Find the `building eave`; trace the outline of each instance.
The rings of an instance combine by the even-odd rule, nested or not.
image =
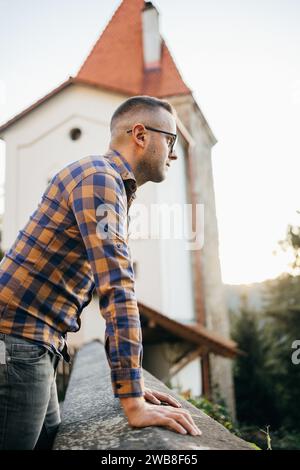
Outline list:
[[[125,98],[127,97],[134,96],[131,89],[126,90],[111,86],[110,87],[98,84],[92,81],[75,77],[70,77],[57,87],[50,92],[16,115],[0,126],[0,139],[4,137],[3,135],[6,130],[10,128],[16,123],[23,118],[36,109],[41,105],[49,100],[71,85],[81,85],[95,88],[101,90],[110,92],[118,94]],[[159,98],[168,98],[166,96]],[[174,95],[177,96],[182,96],[180,95]]]
[[[0,126],[0,138],[2,133],[21,119],[35,109],[45,102],[52,98],[55,94],[56,95],[66,88],[71,85],[74,81],[73,77],[69,77],[69,79],[65,81],[57,87],[34,103],[10,119],[5,123]]]
[[[233,359],[240,355],[244,355],[245,353],[238,349],[237,344],[232,340],[222,337],[216,333],[209,330],[203,326],[197,323],[187,324],[177,321],[163,314],[158,312],[142,303],[138,302],[140,314],[146,317],[150,321],[152,325],[157,325],[167,330],[180,339],[184,340],[204,348],[206,353],[211,353]]]

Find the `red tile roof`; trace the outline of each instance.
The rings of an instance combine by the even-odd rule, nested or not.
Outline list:
[[[142,10],[144,6],[144,0],[123,0],[93,48],[76,77],[85,81],[134,95],[145,94],[160,97],[183,94],[191,94],[190,90],[183,81],[165,43],[162,38],[162,57],[160,69],[153,71],[144,71],[142,32]]]

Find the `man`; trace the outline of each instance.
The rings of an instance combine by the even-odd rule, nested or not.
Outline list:
[[[60,420],[55,380],[57,364],[60,358],[69,361],[66,339],[67,331],[79,331],[81,310],[90,302],[94,288],[99,296],[100,311],[106,321],[105,350],[110,368],[114,396],[118,397],[131,427],[163,426],[180,433],[201,434],[188,412],[170,395],[145,388],[142,373],[142,361],[143,351],[140,321],[134,286],[134,276],[126,232],[128,212],[137,188],[148,181],[159,182],[164,180],[171,162],[177,158],[174,153],[176,134],[175,110],[168,102],[147,96],[136,96],[125,101],[114,112],[110,123],[111,137],[109,149],[104,156],[88,156],[66,166],[54,176],[46,189],[38,206],[0,263],[0,449],[15,449],[51,448]],[[159,406],[162,399],[168,406]]]

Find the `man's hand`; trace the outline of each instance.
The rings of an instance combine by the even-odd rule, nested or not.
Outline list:
[[[173,406],[178,408],[182,405],[170,395],[165,393],[145,388],[145,392],[144,396],[145,400],[157,405],[161,405],[162,401]]]
[[[128,420],[130,426],[139,428],[151,426],[162,426],[181,434],[185,434],[189,433],[193,435],[200,435],[202,434],[199,428],[197,427],[188,411],[181,408],[175,408],[171,406],[159,406],[150,404],[145,401],[144,397],[139,397],[135,398],[120,398],[120,401]]]

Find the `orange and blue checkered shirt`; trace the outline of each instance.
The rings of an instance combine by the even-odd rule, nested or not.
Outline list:
[[[7,250],[0,264],[0,333],[22,337],[40,343],[69,362],[66,338],[68,332],[77,332],[80,328],[80,315],[83,309],[91,301],[94,288],[99,297],[100,312],[105,320],[105,352],[111,371],[112,386],[115,397],[135,397],[144,395],[144,383],[142,371],[143,350],[141,325],[135,292],[135,281],[127,233],[128,211],[137,187],[135,178],[129,163],[118,151],[111,149],[103,156],[87,156],[66,166],[53,177],[42,196],[37,208],[19,233],[11,248]]]

